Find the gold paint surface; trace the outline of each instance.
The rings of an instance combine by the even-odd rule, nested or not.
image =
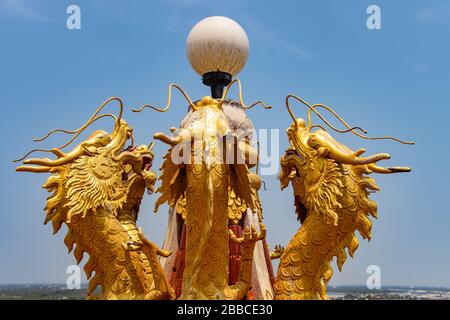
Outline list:
[[[119,116],[116,120],[113,132],[109,134],[104,131],[98,131],[67,153],[53,148],[52,153],[57,155],[57,159],[39,158],[23,160],[24,165],[18,167],[16,171],[35,172],[47,172],[52,174],[42,188],[54,193],[49,197],[45,208],[46,214],[45,223],[52,222],[54,233],[59,231],[62,224],[66,224],[68,230],[64,241],[70,253],[72,250],[78,264],[86,253],[90,257],[83,268],[89,281],[88,299],[170,299],[174,297],[173,290],[164,278],[157,256],[171,254],[163,251],[145,238],[136,225],[140,202],[146,189],[151,191],[156,180],[156,174],[144,165],[145,159],[153,159],[153,153],[150,146],[144,145],[124,150],[125,143],[132,135],[132,128]],[[94,293],[97,287],[101,287],[100,294]]]
[[[272,257],[277,258],[282,254],[274,287],[275,299],[284,300],[327,299],[326,285],[334,273],[330,263],[335,256],[340,271],[347,258],[347,253],[352,257],[358,246],[358,240],[354,234],[357,230],[364,239],[370,239],[372,224],[369,217],[377,217],[377,204],[368,198],[370,192],[379,190],[374,180],[367,175],[371,173],[391,173],[409,171],[409,168],[384,168],[376,165],[377,161],[388,159],[390,155],[382,154],[362,158],[363,149],[354,152],[337,141],[322,128],[312,132],[309,120],[307,125],[304,119],[295,119],[287,131],[290,146],[281,159],[281,170],[279,178],[283,189],[292,184],[297,214],[303,224],[284,250],[278,246]]]

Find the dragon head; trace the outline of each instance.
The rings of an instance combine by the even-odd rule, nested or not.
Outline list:
[[[23,165],[16,168],[17,171],[28,172],[46,172],[53,173],[43,187],[55,193],[48,200],[46,209],[47,213],[46,222],[53,221],[55,231],[59,230],[62,222],[70,223],[72,218],[79,215],[83,217],[90,212],[94,212],[99,208],[109,208],[113,213],[120,209],[127,199],[130,187],[137,176],[146,180],[149,176],[153,158],[152,144],[148,145],[134,146],[133,135],[133,130],[121,116],[122,112],[122,101],[117,98],[110,98],[100,106],[91,118],[80,128],[76,130],[67,130],[55,129],[36,141],[42,141],[55,132],[62,132],[75,135],[67,143],[60,147],[49,150],[33,150],[17,161],[23,161]],[[71,144],[90,124],[103,117],[111,117],[116,121],[111,133],[101,130],[96,130],[86,139],[67,152],[62,152],[63,148]],[[109,102],[115,100],[121,102],[119,115],[106,114],[98,115],[99,111]],[[41,158],[26,159],[28,155],[37,151],[51,152],[57,159]],[[131,146],[125,147],[126,143],[131,140]]]
[[[363,193],[379,190],[374,180],[363,175],[374,172],[387,174],[401,172],[408,172],[412,169],[405,167],[382,167],[377,164],[378,161],[390,159],[390,154],[381,153],[365,157],[361,157],[365,149],[354,151],[336,140],[320,125],[311,125],[311,112],[313,112],[334,130],[342,133],[351,132],[365,139],[392,139],[407,144],[413,144],[389,137],[371,138],[361,135],[358,131],[367,132],[359,127],[351,127],[329,107],[319,104],[311,106],[303,100],[290,94],[286,99],[287,109],[293,120],[287,131],[290,146],[281,158],[281,169],[279,177],[282,189],[286,188],[290,182],[293,186],[297,213],[302,222],[306,217],[306,213],[328,203],[331,207],[323,211],[330,212],[329,216],[333,222],[337,223],[337,214],[333,213],[340,207],[339,198],[344,187],[349,185],[346,180],[345,176],[351,176]],[[296,118],[289,107],[289,98],[294,98],[308,107],[308,116],[306,121],[301,118]],[[340,130],[331,125],[316,109],[323,108],[329,111],[346,126],[346,130]],[[317,196],[313,202],[311,195]]]

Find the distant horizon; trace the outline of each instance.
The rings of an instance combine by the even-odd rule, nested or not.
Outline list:
[[[450,291],[450,287],[440,286],[413,286],[393,285],[389,285],[385,286],[383,285],[378,289],[370,289],[365,285],[356,285],[346,284],[344,285],[330,286],[329,284],[327,287],[328,289],[351,288],[364,288],[370,291],[372,290],[393,289],[398,288],[402,289],[406,288],[413,289],[444,289]],[[42,286],[46,285],[51,286],[66,286],[66,283],[8,283],[10,284],[4,283],[0,283],[0,287],[3,286]],[[80,290],[87,288],[88,284],[87,282],[82,282]],[[67,290],[72,290],[71,288]]]
[[[214,5],[208,0],[139,1],[101,0],[48,0],[44,1],[0,0],[0,61],[3,116],[0,144],[3,162],[0,171],[1,187],[0,284],[31,284],[66,283],[68,267],[77,264],[72,252],[68,255],[64,240],[66,226],[53,236],[51,224],[43,226],[45,205],[48,192],[41,187],[49,175],[17,173],[12,161],[34,148],[50,149],[66,142],[67,135],[58,132],[39,144],[31,140],[55,128],[71,129],[80,127],[108,96],[122,97],[125,106],[123,117],[132,128],[136,144],[148,144],[156,132],[170,133],[170,127],[177,127],[186,114],[186,102],[178,92],[173,97],[173,105],[167,113],[151,112],[133,113],[130,109],[147,103],[159,107],[167,103],[167,86],[173,82],[179,84],[194,101],[211,93],[190,65],[186,55],[185,41],[190,30],[200,19],[215,15],[227,16],[239,23],[247,33],[250,45],[247,63],[239,75],[245,102],[261,100],[274,107],[269,111],[258,107],[246,111],[257,129],[279,129],[279,155],[289,146],[286,131],[293,121],[284,105],[286,95],[293,93],[312,103],[329,105],[352,126],[361,126],[372,136],[392,136],[417,143],[411,147],[391,141],[368,141],[349,134],[331,133],[333,137],[353,150],[366,149],[366,154],[387,153],[393,157],[379,165],[412,167],[412,172],[390,175],[371,175],[381,190],[369,197],[377,203],[379,219],[372,219],[372,241],[363,240],[358,233],[359,246],[353,258],[348,257],[340,273],[334,260],[330,287],[367,282],[371,266],[380,269],[381,288],[386,283],[399,283],[405,287],[450,287],[450,217],[445,204],[450,195],[450,174],[445,161],[450,158],[448,121],[450,117],[450,1],[437,0],[400,2],[384,0],[370,1],[245,1],[241,0],[217,1]],[[291,185],[282,192],[277,174],[262,177],[267,188],[259,191],[267,233],[266,239],[270,249],[279,244],[286,247],[299,228]],[[144,195],[137,224],[149,240],[162,246],[168,222],[168,205],[161,206],[157,215],[153,210],[158,194]],[[371,30],[366,26],[368,5],[379,5],[381,12],[381,30]],[[67,7],[74,3],[81,9],[81,30],[67,29]],[[155,140],[153,169],[157,174],[168,146]],[[111,130],[112,122],[104,119],[95,123],[86,135],[97,129]],[[299,104],[292,108],[296,116],[305,118],[308,111]],[[80,265],[82,283],[87,283],[82,267],[87,261],[86,254]],[[230,91],[230,98],[237,100],[238,95],[236,87]],[[312,121],[322,123],[315,115]]]

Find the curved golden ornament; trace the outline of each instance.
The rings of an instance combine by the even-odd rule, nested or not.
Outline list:
[[[228,207],[228,219],[235,224],[238,224],[241,220],[243,215],[247,210],[247,206],[245,202],[243,202],[241,198],[237,197],[234,191],[229,186]]]

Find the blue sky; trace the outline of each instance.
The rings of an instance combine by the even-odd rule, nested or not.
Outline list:
[[[370,153],[387,152],[393,156],[386,164],[412,166],[413,173],[375,177],[382,191],[374,196],[379,208],[379,219],[373,223],[373,240],[369,243],[362,241],[355,258],[347,260],[342,273],[335,272],[331,284],[366,284],[366,267],[375,264],[381,267],[381,284],[450,286],[450,217],[446,199],[450,195],[448,161],[450,155],[448,126],[450,94],[450,4],[446,1],[329,1],[208,1],[204,0],[150,1],[124,1],[0,0],[0,94],[2,115],[1,138],[2,159],[0,196],[2,207],[0,221],[0,283],[66,282],[66,267],[74,262],[72,255],[67,255],[62,232],[52,237],[50,226],[43,226],[46,191],[40,188],[47,176],[16,173],[11,161],[35,146],[31,139],[53,128],[76,128],[86,121],[98,105],[110,96],[122,96],[127,107],[125,117],[135,129],[137,143],[147,143],[156,131],[168,132],[168,128],[178,124],[186,109],[186,102],[177,95],[172,109],[167,114],[157,114],[149,111],[134,115],[129,108],[145,103],[165,104],[169,82],[177,82],[195,99],[209,93],[190,66],[185,55],[185,40],[189,31],[196,22],[210,15],[225,15],[239,22],[247,32],[250,43],[250,53],[247,65],[239,75],[247,101],[262,99],[275,107],[269,111],[257,109],[248,112],[257,128],[280,128],[280,151],[288,146],[284,131],[291,121],[283,106],[286,94],[295,93],[312,102],[330,104],[350,123],[364,127],[373,135],[390,135],[416,141],[416,146],[407,146],[388,141],[367,141],[351,136],[334,134],[336,138],[355,149],[365,147]],[[286,245],[299,226],[294,215],[292,189],[281,191],[276,176],[266,176],[268,190],[261,192],[269,243]],[[162,207],[156,216],[152,212],[156,195],[146,196],[141,208],[140,224],[148,237],[161,245],[167,221],[167,207]],[[80,5],[82,15],[82,30],[66,29],[66,7],[71,4]],[[370,3],[381,7],[382,29],[369,31],[366,27],[366,9]],[[62,143],[64,136],[55,136],[42,143],[42,147],[53,147]],[[155,149],[157,158],[162,156],[166,147],[157,142]],[[109,130],[112,124],[106,120],[97,126]],[[297,107],[297,116],[305,115],[305,111]],[[162,162],[157,159],[155,169]]]

